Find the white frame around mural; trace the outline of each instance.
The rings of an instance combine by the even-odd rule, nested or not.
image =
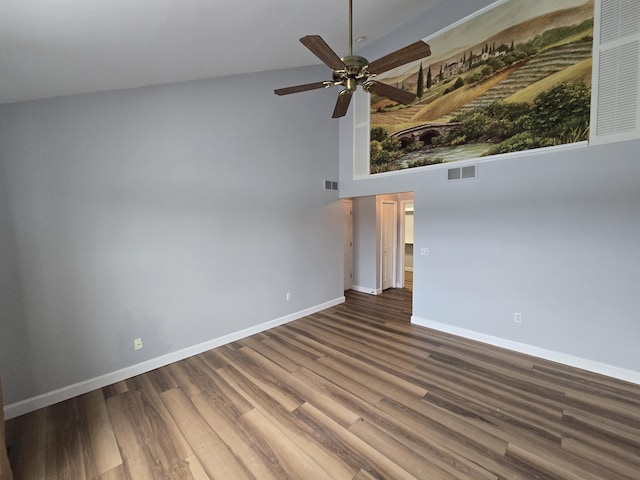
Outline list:
[[[488,58],[491,53],[499,55],[495,43],[486,50],[486,46],[492,37],[497,38],[511,27],[505,27],[508,23],[497,21],[496,16],[512,17],[515,8],[519,11],[527,11],[522,7],[532,8],[531,3],[546,4],[546,10],[533,10],[528,13],[529,17],[519,17],[518,22],[510,22],[514,24],[537,17],[543,14],[559,15],[556,1],[548,0],[541,2],[526,2],[522,0],[498,0],[490,5],[423,39],[432,46],[433,55],[422,62],[426,65],[441,64],[444,60],[463,55],[468,51],[478,50],[478,45],[485,44],[484,59]],[[476,155],[422,166],[418,168],[429,168],[446,167],[451,163],[489,161],[508,156],[527,154],[532,150],[583,147],[588,144],[583,134],[583,138],[550,146],[544,145],[483,157]],[[370,112],[371,106],[368,100],[361,97],[355,99],[356,109],[354,116],[354,139],[355,153],[365,151],[369,155],[369,138],[364,141],[362,131],[365,124],[372,126]],[[370,158],[365,168],[364,161],[354,161],[354,180],[380,174],[371,172]],[[465,38],[461,33],[466,30],[474,35],[468,34],[463,47],[455,47],[442,54],[437,53],[443,49],[440,45],[450,45],[452,37]],[[583,82],[591,88],[592,60],[590,47],[589,53],[581,67],[583,72],[587,70],[587,61],[589,78]],[[587,8],[593,7],[588,0],[566,0],[563,5],[583,6],[582,16]],[[391,71],[380,77],[383,82],[395,84],[388,79],[399,78],[397,71]],[[477,23],[483,21],[487,24],[487,15],[493,15],[490,28],[478,28]],[[592,33],[588,28],[582,42],[589,41],[592,48]],[[420,62],[401,68],[406,73],[410,68],[417,69]],[[384,172],[384,174],[404,173],[414,168]],[[581,17],[576,16],[575,24],[582,22]],[[503,56],[505,43],[499,44]],[[363,99],[367,102],[366,113],[362,103]],[[592,19],[595,14],[595,8],[590,9]],[[590,94],[590,102],[593,103],[593,95]],[[586,120],[588,125],[589,115],[587,111]],[[454,95],[453,91],[447,95]],[[599,0],[595,0],[596,6]],[[440,77],[440,81],[446,80]]]

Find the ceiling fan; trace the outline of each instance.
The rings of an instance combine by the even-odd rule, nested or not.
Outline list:
[[[322,88],[327,88],[338,85],[345,86],[339,94],[332,117],[337,118],[344,116],[348,109],[353,94],[359,84],[366,92],[372,92],[403,104],[409,104],[415,100],[416,94],[379,82],[373,79],[377,75],[419,59],[429,56],[431,53],[429,45],[422,41],[419,41],[400,49],[372,62],[363,57],[353,55],[353,38],[352,34],[353,26],[353,0],[349,0],[349,55],[344,57],[340,58],[319,35],[308,35],[300,38],[300,42],[332,69],[333,80],[294,86],[273,90],[276,95],[285,95]]]

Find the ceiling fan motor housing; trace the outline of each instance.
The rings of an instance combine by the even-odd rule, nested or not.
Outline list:
[[[341,59],[346,69],[333,70],[333,78],[336,84],[342,84],[350,91],[355,91],[356,87],[368,79],[369,75],[367,69],[369,62],[366,58],[359,56],[346,56]]]

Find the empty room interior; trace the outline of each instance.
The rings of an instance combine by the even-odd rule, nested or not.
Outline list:
[[[621,0],[458,0],[222,2],[78,1],[48,4],[31,0],[8,0],[0,21],[0,406],[0,480],[277,479],[502,479],[633,480],[640,476],[640,3]]]

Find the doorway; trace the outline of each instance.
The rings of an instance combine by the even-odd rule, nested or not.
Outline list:
[[[409,235],[405,231],[406,218],[405,204],[408,210],[414,199],[413,191],[402,193],[355,197],[352,200],[352,274],[351,289],[364,293],[377,295],[388,289],[405,287],[405,263],[411,270],[414,262],[405,260],[405,252],[409,247],[412,251],[413,240],[412,217],[409,221]],[[345,248],[348,252],[349,243],[345,239]],[[409,246],[404,245],[406,236]],[[348,211],[345,206],[344,219]],[[345,220],[345,231],[347,231],[347,221]],[[345,263],[347,257],[345,252]]]
[[[403,276],[402,286],[409,290],[413,290],[413,276],[414,232],[414,204],[413,200],[403,200],[401,203],[401,230],[404,234],[403,239],[402,254],[403,264],[401,268]]]
[[[380,248],[381,254],[381,287],[383,291],[396,286],[396,268],[398,223],[397,218],[397,202],[393,201],[383,200],[381,206],[381,244]]]

